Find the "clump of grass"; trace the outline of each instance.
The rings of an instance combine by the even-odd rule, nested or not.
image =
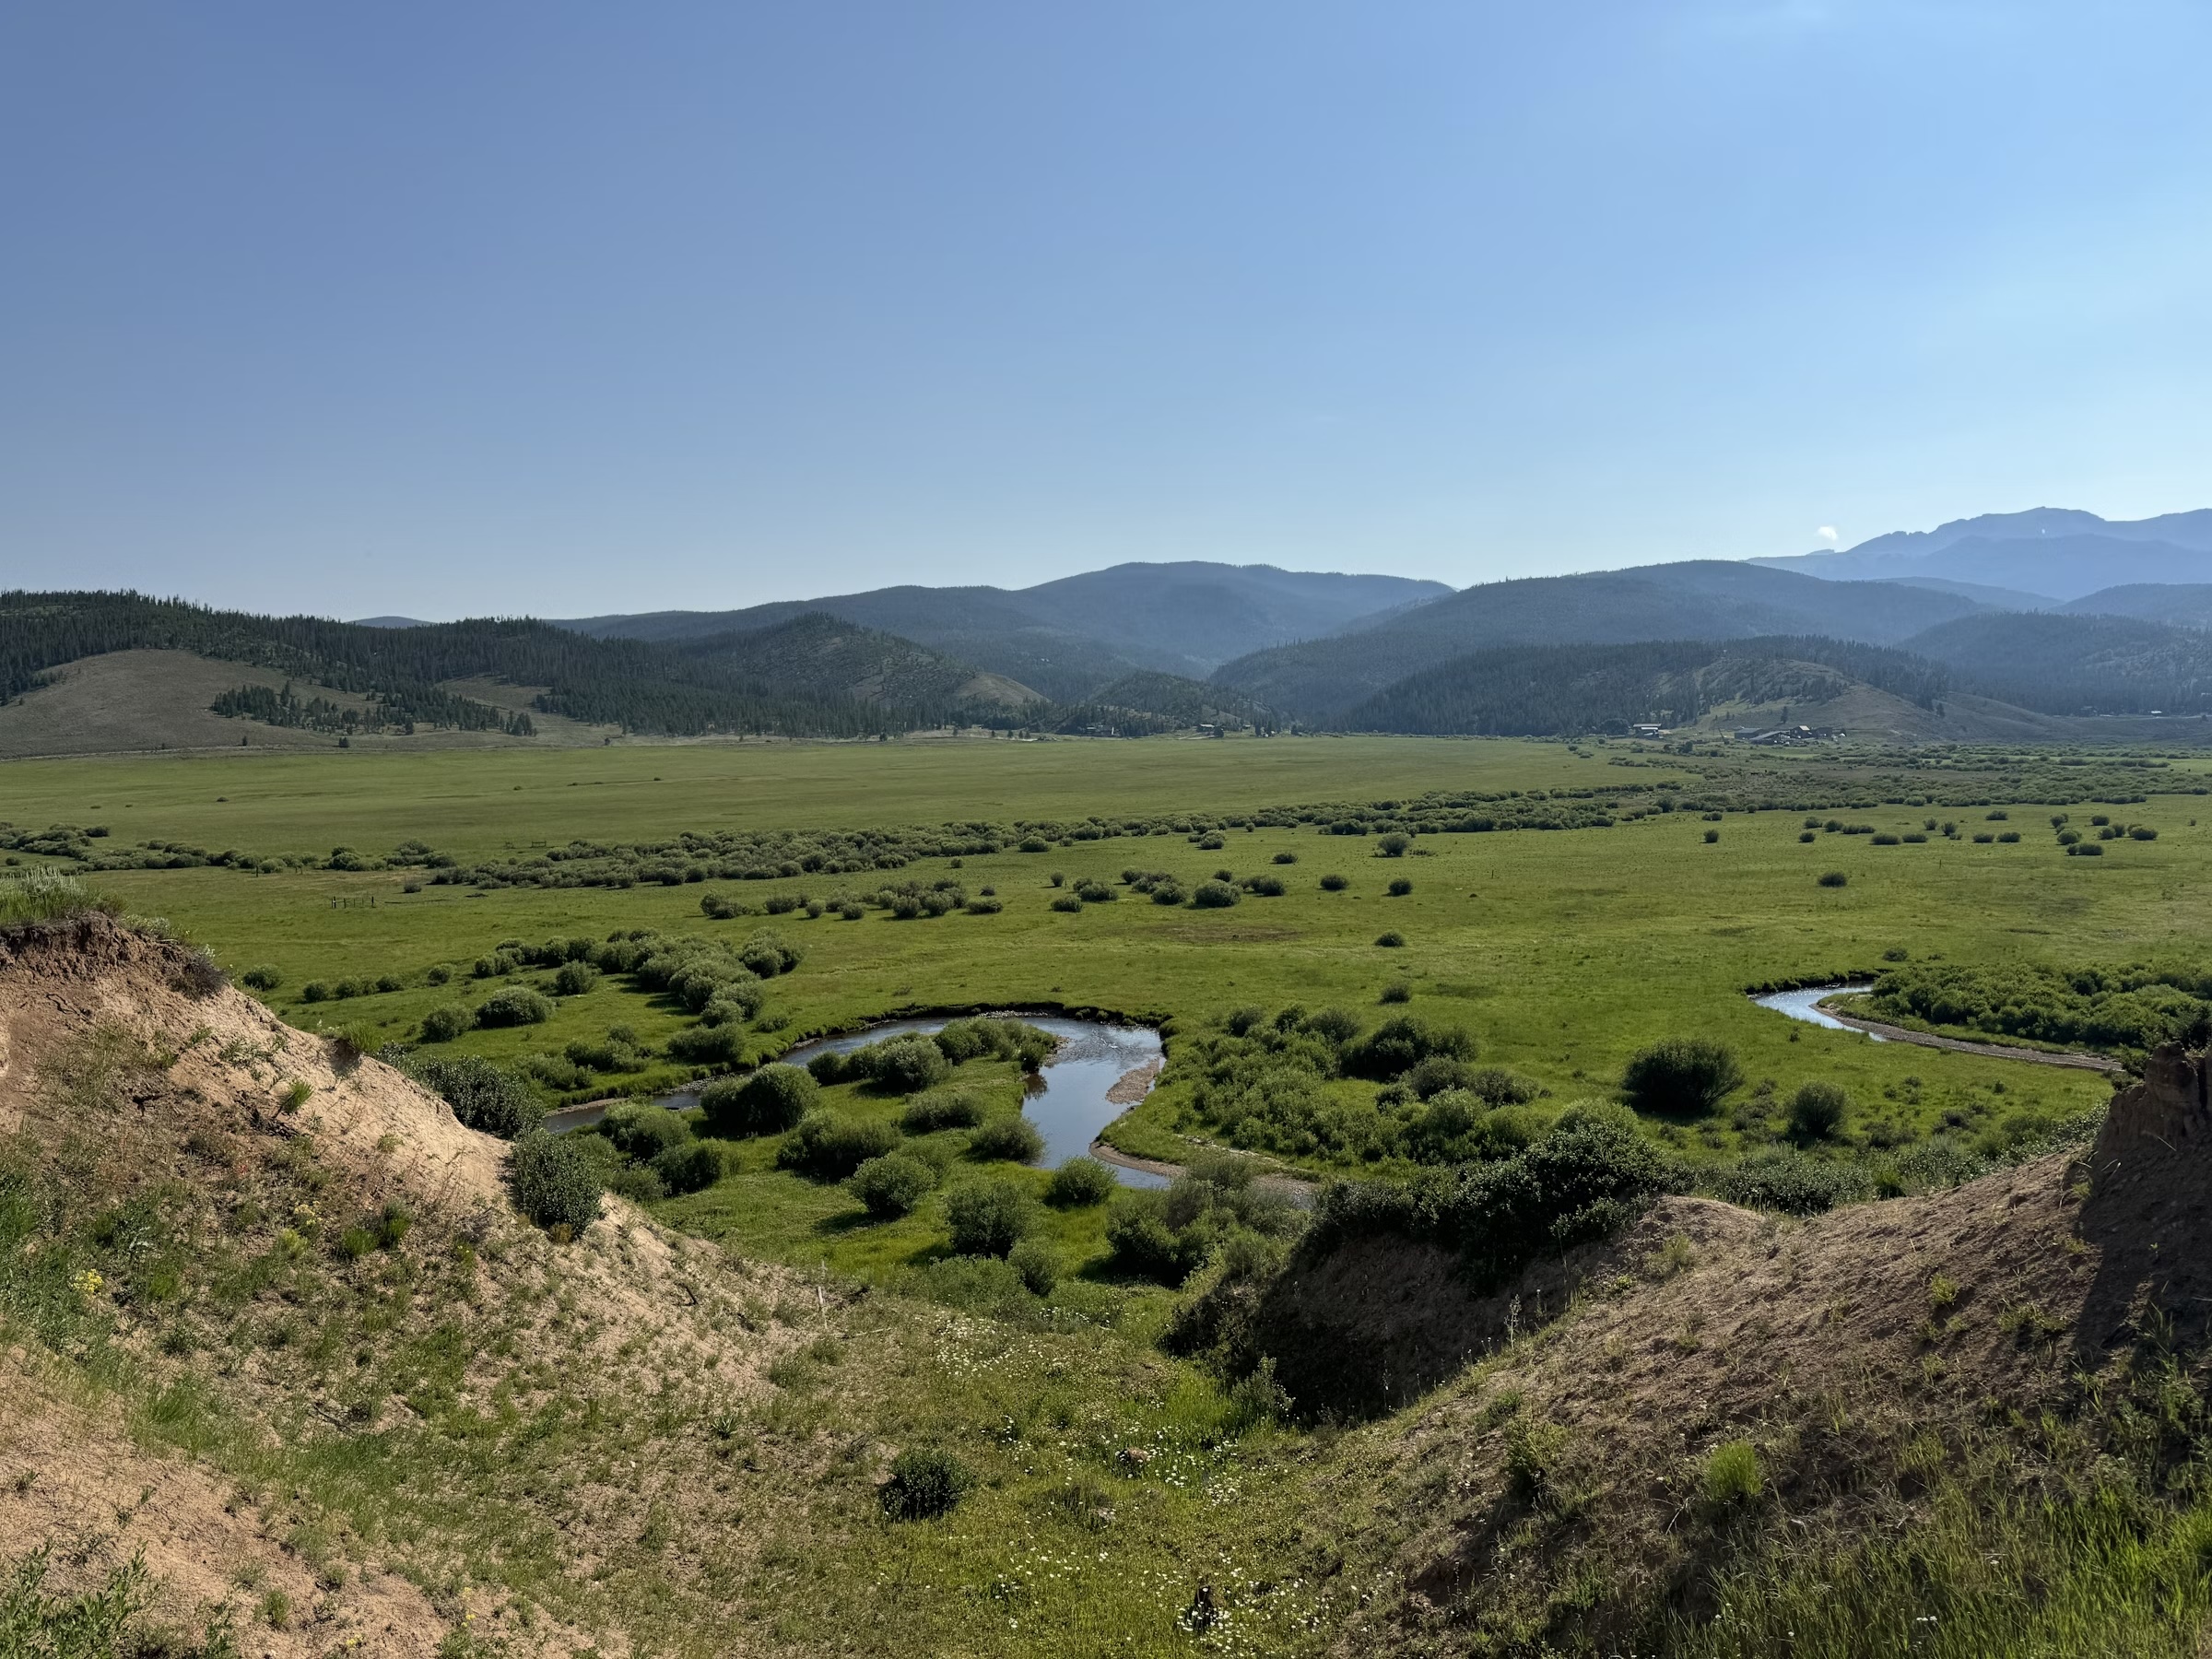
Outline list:
[[[1757,1449],[1748,1440],[1737,1440],[1716,1447],[1706,1460],[1702,1477],[1703,1492],[1709,1504],[1718,1511],[1758,1499],[1765,1490],[1765,1475]]]
[[[0,880],[0,926],[64,919],[96,910],[114,911],[113,904],[98,900],[73,876],[44,866],[7,873]]]

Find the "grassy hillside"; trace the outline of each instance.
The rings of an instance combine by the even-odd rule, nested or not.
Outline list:
[[[902,677],[882,673],[885,662],[904,653],[903,674],[918,701],[861,701],[839,688],[818,691],[778,682],[776,673],[805,662],[819,668],[819,642],[795,651],[771,641],[762,665],[748,665],[742,652],[697,653],[629,641],[599,641],[534,621],[478,620],[417,628],[366,627],[306,617],[266,618],[124,594],[0,594],[0,700],[36,691],[56,669],[88,657],[129,651],[184,652],[266,671],[260,677],[240,676],[234,700],[256,722],[342,735],[418,733],[427,728],[528,735],[531,718],[447,690],[451,682],[484,678],[544,688],[531,699],[535,709],[586,724],[671,735],[775,732],[853,737],[938,724],[959,712],[958,690],[970,677],[947,664],[922,670],[915,652],[880,642],[851,649],[880,659],[858,680],[881,686]],[[301,708],[277,707],[265,681],[269,674],[324,690],[301,693]],[[354,700],[324,708],[312,700],[333,688]],[[992,707],[1006,688],[986,684]]]
[[[1892,644],[1937,617],[1962,616],[1977,608],[1966,599],[1874,583],[1834,583],[1746,564],[1699,561],[1596,574],[1507,582],[1475,587],[1336,637],[1256,653],[1222,666],[1213,679],[1306,721],[1328,724],[1399,679],[1474,652],[1511,645],[1727,640],[1788,633]]]

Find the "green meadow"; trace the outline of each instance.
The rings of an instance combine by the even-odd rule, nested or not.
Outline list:
[[[1100,1009],[1190,1031],[1241,1006],[1344,1006],[1370,1022],[1404,1011],[1472,1032],[1483,1064],[1512,1067],[1543,1088],[1539,1112],[1612,1091],[1630,1053],[1666,1036],[1718,1038],[1779,1098],[1814,1078],[1845,1087],[1860,1127],[1904,1141],[1945,1120],[2065,1119],[2105,1096],[2099,1076],[1870,1041],[1788,1020],[1747,1001],[1747,985],[1876,970],[1887,961],[2111,963],[2194,948],[2212,842],[2194,795],[2152,794],[2125,816],[2159,832],[2094,859],[2063,856],[2039,806],[2011,813],[2019,842],[1974,844],[1983,809],[1889,805],[1850,812],[1877,830],[1913,833],[1932,816],[1958,822],[1960,837],[1876,846],[1873,835],[1803,834],[1800,812],[1663,813],[1598,830],[1420,836],[1403,857],[1383,856],[1374,838],[1276,828],[1230,831],[1221,851],[1159,834],[920,863],[898,874],[996,889],[996,915],[704,918],[700,888],[406,889],[420,872],[176,870],[106,874],[100,885],[207,944],[229,969],[276,968],[275,1006],[294,1021],[405,1040],[430,1008],[499,988],[469,969],[500,943],[642,928],[739,938],[767,923],[804,946],[805,965],[773,982],[747,1057],[906,1009],[999,1006]],[[156,836],[259,849],[387,847],[409,836],[465,857],[585,838],[663,837],[688,829],[813,828],[1364,799],[1430,789],[1625,788],[1636,780],[1604,746],[1379,738],[1281,740],[643,747],[536,754],[321,755],[15,763],[6,772],[7,816],[18,824],[99,819],[119,842]],[[509,1061],[628,1025],[649,1045],[688,1021],[681,1009],[611,978],[560,1003],[549,1024],[467,1033],[453,1048]],[[1119,885],[1128,869],[1171,873],[1187,889],[1220,872],[1279,875],[1288,890],[1215,911],[1156,905]],[[1189,1153],[1172,1043],[1165,1084],[1109,1135],[1125,1150],[1175,1159]],[[817,876],[706,885],[756,908],[773,895],[869,890],[875,877]],[[1728,1156],[1743,1136],[1725,1112],[1701,1124],[1653,1126],[1690,1159]],[[300,1002],[307,982],[387,977],[402,988],[316,1005]],[[1818,759],[1757,757],[1743,775],[1818,779]],[[1087,879],[1124,895],[1062,914],[1050,902]],[[2179,790],[2198,777],[2185,764],[2145,781]],[[1402,1010],[1378,1002],[1393,983],[1410,995]]]

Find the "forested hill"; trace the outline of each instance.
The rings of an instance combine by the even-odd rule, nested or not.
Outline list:
[[[2030,710],[2056,714],[2099,713],[2201,712],[2212,707],[2212,633],[2122,616],[2001,613],[1961,618],[1930,629],[1904,642],[1910,650],[1947,665],[1962,688]]]
[[[557,624],[598,637],[674,641],[768,628],[813,611],[912,640],[1069,703],[1090,701],[1109,683],[1139,669],[1200,678],[1226,661],[1264,647],[1331,634],[1358,622],[1450,594],[1445,584],[1396,577],[1313,572],[1189,561],[1126,564],[1024,588],[901,586],[719,612],[667,612],[579,618]]]
[[[0,702],[30,692],[55,668],[88,656],[133,649],[174,650],[271,669],[303,681],[368,697],[383,721],[477,729],[508,729],[510,715],[442,688],[442,682],[485,678],[541,688],[534,706],[544,712],[640,732],[670,735],[763,732],[849,737],[935,724],[971,713],[966,690],[975,673],[899,641],[841,642],[826,653],[819,637],[787,640],[774,630],[742,641],[702,641],[687,648],[629,641],[600,641],[534,620],[479,619],[409,628],[369,627],[309,617],[268,618],[124,593],[17,593],[0,594]],[[907,671],[897,700],[866,701],[855,683],[893,662]],[[994,688],[986,710],[1003,712],[1009,701]],[[811,678],[794,665],[810,655],[818,670]]]
[[[1818,637],[1792,636],[1715,643],[1694,641],[1649,641],[1619,645],[1510,646],[1470,654],[1406,677],[1353,708],[1343,721],[1348,729],[1433,734],[1554,735],[1619,730],[1646,720],[1672,726],[1692,724],[1719,705],[1813,705],[1832,701],[1857,686],[1867,685],[1925,709],[1935,707],[1949,687],[1945,666],[1903,652]]]
[[[1743,563],[1694,561],[1618,571],[1498,582],[1474,587],[1330,638],[1254,653],[1218,669],[1213,680],[1303,720],[1330,723],[1401,678],[1473,653],[1507,645],[1622,644],[1661,640],[1715,641],[1783,635],[1819,636],[1888,645],[1935,622],[1975,613],[1982,607],[1958,595],[1874,582],[1834,582]]]

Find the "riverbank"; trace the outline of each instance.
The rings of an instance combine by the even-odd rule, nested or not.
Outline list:
[[[1885,1041],[1986,1057],[2021,1061],[2051,1066],[2116,1074],[2126,1069],[2120,1062],[2108,1056],[2077,1052],[2050,1051],[1946,1037],[1855,1015],[1835,1006],[1832,1001],[1825,997],[1812,1006],[1839,1024]]]

